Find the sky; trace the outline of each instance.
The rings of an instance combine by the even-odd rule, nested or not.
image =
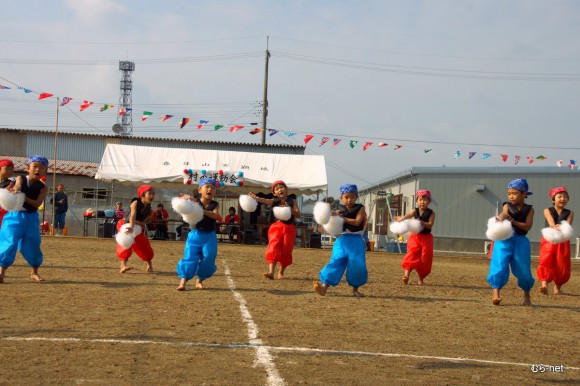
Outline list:
[[[133,136],[260,143],[262,136],[249,134],[252,129],[261,128],[266,48],[269,52],[267,129],[279,130],[265,141],[272,144],[304,145],[305,136],[312,135],[305,153],[325,156],[330,194],[344,183],[356,183],[361,189],[416,166],[515,166],[516,156],[521,158],[517,165],[529,166],[528,156],[534,159],[534,165],[555,167],[559,159],[565,168],[572,158],[580,163],[580,2],[572,0],[406,1],[252,1],[148,1],[96,0],[0,1],[4,21],[0,25],[0,85],[12,88],[0,90],[0,127],[54,131],[56,120],[56,99],[37,100],[39,92],[74,99],[59,110],[59,132],[112,134],[111,127],[117,122],[121,75],[118,60],[135,61],[133,80]],[[82,100],[94,101],[94,105],[80,112]],[[185,116],[192,120],[181,130],[178,125]],[[142,111],[154,112],[145,122],[141,121]],[[201,130],[196,127],[200,119],[209,121]],[[234,125],[245,127],[233,133],[228,130]],[[113,108],[100,112],[104,104],[114,104]],[[161,123],[161,115],[175,116]],[[25,94],[18,86],[34,91]]]

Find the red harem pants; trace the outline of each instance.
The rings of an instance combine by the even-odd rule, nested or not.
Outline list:
[[[407,252],[401,264],[402,268],[410,271],[415,270],[420,278],[422,279],[428,276],[431,272],[433,255],[433,236],[430,232],[429,234],[412,234],[407,241]]]
[[[141,260],[146,261],[150,261],[154,258],[154,253],[149,241],[145,233],[141,233],[135,237],[133,245],[128,249],[126,249],[117,243],[116,249],[116,253],[119,259],[122,260],[127,261],[131,255],[133,250]],[[121,226],[125,223],[125,219],[121,219],[117,224],[116,228],[119,233]],[[146,228],[142,231],[146,232]]]
[[[268,238],[269,242],[265,253],[265,257],[268,264],[279,263],[281,267],[286,267],[292,264],[292,252],[294,247],[296,236],[296,228],[294,224],[285,224],[281,221],[277,221],[270,226],[268,232]]]
[[[569,281],[571,274],[571,266],[570,241],[566,241],[558,244],[553,244],[546,240],[542,236],[540,246],[539,265],[536,272],[539,280],[550,282],[554,281],[556,285],[561,286]]]

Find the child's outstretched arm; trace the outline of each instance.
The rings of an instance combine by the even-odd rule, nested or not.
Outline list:
[[[271,206],[273,205],[274,201],[273,199],[269,199],[261,198],[257,196],[252,192],[248,192],[248,196],[249,196],[255,200],[259,203]]]
[[[574,215],[573,211],[571,211],[569,216],[568,217],[566,221],[571,225],[572,225]]]
[[[432,229],[433,224],[434,226],[435,216],[435,212],[432,212],[430,216],[428,221],[426,222],[419,219],[421,222],[424,228],[428,229]]]
[[[549,208],[545,208],[543,213],[546,220],[550,228],[556,228],[557,226],[551,215]]]
[[[414,218],[414,216],[415,210],[412,211],[408,213],[403,216],[396,216],[394,217],[395,221],[402,221],[407,219]]]
[[[504,204],[503,207],[502,212],[497,215],[496,218],[497,221],[502,221],[506,219],[510,219],[509,213],[509,209],[507,204]]]
[[[129,226],[127,229],[127,233],[132,232],[134,228],[136,222],[139,223],[136,221],[137,207],[138,201],[136,200],[130,204],[130,211]],[[145,224],[141,225],[144,226]]]

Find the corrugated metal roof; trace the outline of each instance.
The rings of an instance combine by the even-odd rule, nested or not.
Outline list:
[[[98,163],[74,161],[57,160],[57,164],[56,173],[62,175],[70,175],[94,177],[98,169],[99,165]],[[0,159],[5,158],[11,159],[15,166],[15,172],[22,172],[26,173],[28,170],[28,158],[26,157],[6,156],[0,155]],[[54,161],[49,159],[49,167],[48,172],[52,173],[54,169]]]

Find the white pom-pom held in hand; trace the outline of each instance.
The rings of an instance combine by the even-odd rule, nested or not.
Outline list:
[[[122,225],[118,232],[115,236],[117,243],[125,249],[130,249],[134,242],[134,238],[138,235],[142,233],[142,229],[140,225],[134,225],[133,232],[127,233],[127,229],[131,226],[127,223]]]
[[[416,234],[420,233],[423,229],[423,225],[420,220],[416,219],[406,219],[408,220],[404,220],[407,222],[409,230],[411,233]]]
[[[397,235],[401,235],[406,233],[409,232],[408,223],[405,221],[394,221],[390,223],[389,228],[392,233]]]
[[[16,204],[16,195],[12,193],[5,189],[0,189],[0,207],[1,207],[6,210],[11,211],[13,210]]]
[[[171,199],[171,204],[174,211],[181,215],[186,215],[191,214],[195,211],[194,203],[193,201],[179,197],[175,197]]]
[[[291,207],[287,206],[285,207],[274,207],[273,210],[274,217],[280,220],[285,221],[289,220],[292,216]]]
[[[317,224],[321,224],[322,225],[326,224],[330,220],[331,214],[331,209],[329,204],[328,203],[317,201],[313,209],[313,212],[314,218]]]
[[[564,241],[562,233],[558,230],[554,229],[550,227],[546,227],[541,230],[541,235],[542,233],[543,238],[552,244],[558,244]]]
[[[323,228],[329,233],[334,236],[335,236],[342,232],[343,230],[344,220],[342,217],[338,216],[331,216],[331,217],[327,223],[323,225]]]
[[[247,195],[240,195],[239,200],[240,205],[243,210],[247,212],[253,212],[256,210],[258,203],[256,200],[251,197]]]
[[[491,240],[498,241],[507,239],[513,236],[514,231],[513,230],[511,222],[507,220],[499,221],[496,220],[496,217],[493,217],[488,220],[487,226],[486,237]]]
[[[182,215],[184,221],[188,223],[192,229],[199,222],[203,219],[204,213],[203,207],[198,203],[196,202],[192,202],[193,204],[193,212],[189,214],[186,214]]]
[[[574,234],[573,228],[571,226],[567,221],[562,221],[559,226],[559,228],[563,238],[563,241],[566,241],[571,240]]]

